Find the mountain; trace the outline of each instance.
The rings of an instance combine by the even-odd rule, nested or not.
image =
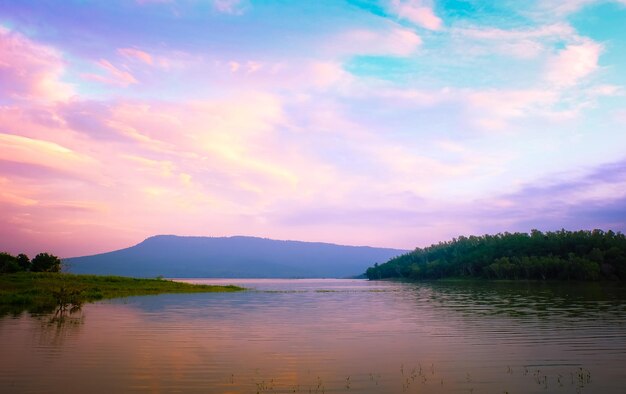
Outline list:
[[[346,246],[331,244],[294,241],[283,241],[252,237],[239,236],[227,237],[194,237],[167,235],[160,235],[151,237],[136,245],[125,249],[89,256],[69,258],[64,260],[72,273],[91,274],[102,274],[141,277],[155,277],[161,275],[167,277],[277,278],[339,278],[363,274],[368,266],[378,263],[383,263],[394,257],[408,252],[404,250],[382,248]]]

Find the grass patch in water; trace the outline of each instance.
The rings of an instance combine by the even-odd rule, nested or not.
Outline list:
[[[44,273],[23,272],[11,274],[0,274],[0,316],[10,313],[18,313],[25,311],[36,313],[50,312],[64,303],[77,304],[105,299],[143,295],[153,295],[167,293],[186,293],[231,292],[243,290],[243,288],[231,285],[226,286],[210,285],[199,285],[177,282],[161,279],[144,279],[114,276],[80,275],[61,273]]]

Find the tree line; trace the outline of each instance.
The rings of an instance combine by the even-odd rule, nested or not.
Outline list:
[[[494,235],[472,236],[462,236],[424,248],[417,248],[413,251],[394,258],[385,263],[368,268],[365,275],[370,279],[398,278],[421,279],[437,279],[449,277],[473,277],[495,279],[526,279],[599,280],[603,279],[616,280],[626,280],[626,237],[620,232],[596,230],[590,231],[569,231],[543,232],[536,230],[526,233],[499,233]]]
[[[19,254],[15,256],[5,252],[0,252],[0,273],[33,272],[61,272],[61,261],[58,257],[48,253],[38,253],[31,261],[26,254]]]

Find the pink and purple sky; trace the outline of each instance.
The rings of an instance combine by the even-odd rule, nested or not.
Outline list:
[[[33,254],[44,250],[65,257],[96,253],[126,247],[154,234],[223,236],[240,235],[410,249],[460,235],[529,230],[626,229],[626,1],[580,0],[504,1],[460,0],[348,0],[308,1],[190,0],[62,1],[0,1],[0,250]]]

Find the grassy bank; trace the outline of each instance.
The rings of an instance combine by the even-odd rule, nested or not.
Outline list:
[[[79,307],[82,303],[105,299],[142,295],[151,295],[167,293],[233,292],[243,290],[242,288],[235,286],[196,285],[159,279],[145,279],[111,276],[81,275],[54,273],[42,273],[23,272],[12,274],[0,274],[0,316],[10,313],[18,313],[25,311],[36,313],[53,311],[59,307],[64,308]]]

